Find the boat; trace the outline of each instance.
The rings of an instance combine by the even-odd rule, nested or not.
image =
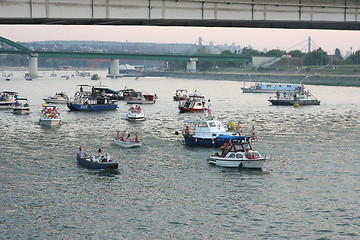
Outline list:
[[[9,74],[5,77],[5,81],[10,81],[12,76],[14,75],[11,73]]]
[[[205,119],[199,120],[184,120],[186,127],[182,132],[184,139],[185,144],[189,145],[209,147],[219,147],[223,145],[227,141],[237,135],[235,132],[227,132],[221,122],[213,119],[209,120]],[[195,128],[192,134],[187,125],[193,125]]]
[[[28,81],[32,81],[34,79],[32,77],[28,76],[24,76],[25,80]]]
[[[187,94],[187,90],[183,89],[177,89],[174,96],[173,95],[173,100],[175,101],[179,101],[186,100],[187,96],[188,98]]]
[[[65,92],[63,91],[59,92],[61,93],[57,93],[53,96],[50,96],[46,98],[43,98],[43,99],[46,103],[57,104],[67,104],[65,103],[69,102],[69,98]]]
[[[146,119],[146,117],[143,111],[140,106],[136,105],[136,108],[130,107],[128,113],[126,115],[126,120],[135,121],[141,121]]]
[[[114,144],[116,144],[122,147],[126,148],[130,148],[141,147],[141,142],[130,142],[122,141],[119,139],[113,139],[110,141]]]
[[[51,126],[49,127],[56,126],[60,126],[61,121],[60,117],[60,113],[58,111],[58,107],[54,105],[50,105],[42,104],[43,108],[41,112],[40,120],[39,121],[41,126]]]
[[[30,108],[28,102],[29,101],[25,98],[19,98],[19,96],[16,100],[15,104],[13,108],[13,113],[19,115],[26,115],[30,113]]]
[[[97,87],[89,85],[78,85],[78,89],[74,96],[74,100],[68,102],[67,104],[68,108],[72,111],[91,111],[112,110],[116,110],[118,106],[117,98],[118,92],[108,88],[104,86],[97,86]]]
[[[125,100],[125,97],[132,96],[136,91],[136,90],[128,88],[125,85],[124,89],[117,91],[119,92],[118,96],[118,100]]]
[[[207,110],[206,106],[205,105],[206,100],[204,96],[199,92],[196,90],[192,93],[191,93],[187,99],[183,101],[180,101],[178,106],[180,113],[191,112],[199,112]]]
[[[127,101],[127,104],[154,104],[158,98],[156,94],[151,94],[144,92],[140,92],[136,91],[131,94],[132,95],[125,96],[125,100]]]
[[[300,88],[303,86],[300,84],[289,84],[285,83],[269,84],[260,83],[256,83],[248,88],[245,87],[245,86],[240,89],[244,92],[242,93],[275,93],[279,91],[281,93],[287,92],[285,93],[287,93],[295,91],[295,90]]]
[[[50,77],[56,77],[58,75],[54,72],[50,74]]]
[[[118,169],[118,166],[119,162],[115,160],[110,159],[110,154],[106,153],[105,154],[100,156],[101,157],[96,156],[92,156],[80,157],[76,156],[78,165],[88,168],[93,169]]]
[[[213,154],[208,158],[208,162],[217,166],[235,168],[243,168],[258,169],[262,169],[264,164],[267,159],[258,152],[253,150],[251,146],[250,141],[245,139],[246,138],[238,136],[228,141],[229,145],[228,146],[228,151],[226,150],[226,146],[224,146],[223,153],[219,153],[217,152]]]
[[[18,95],[18,93],[14,91],[4,91],[0,92],[0,109],[9,109],[13,108],[16,101],[16,99]]]
[[[308,91],[296,91],[292,93],[287,93],[279,94],[278,93],[276,97],[271,97],[267,100],[270,101],[272,105],[277,105],[294,106],[315,105],[320,105],[320,101],[313,95]]]
[[[100,76],[98,74],[94,74],[91,76],[91,80],[100,80]]]

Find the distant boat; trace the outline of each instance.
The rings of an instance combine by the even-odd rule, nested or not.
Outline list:
[[[141,143],[139,142],[125,142],[118,139],[113,139],[110,141],[114,144],[116,144],[122,147],[126,148],[130,148],[141,147]]]
[[[53,96],[50,96],[46,98],[43,98],[43,99],[46,103],[57,104],[65,104],[70,101],[69,100],[69,99],[66,93],[62,91],[63,92],[57,93]]]
[[[269,98],[268,101],[272,103],[272,105],[281,105],[294,106],[298,103],[298,106],[310,105],[320,105],[320,101],[308,91],[303,91],[305,92],[299,92],[287,93],[279,94],[278,96]]]
[[[248,88],[244,87],[243,87],[240,89],[244,92],[242,93],[275,93],[279,91],[281,93],[287,92],[286,93],[295,91],[296,89],[301,88],[301,84],[292,84],[282,83],[272,84],[256,83]]]
[[[10,109],[14,107],[18,93],[13,91],[3,91],[1,92],[0,93],[0,109]]]
[[[91,80],[100,80],[100,76],[98,74],[94,74],[91,76]]]
[[[76,157],[78,165],[88,168],[93,169],[118,169],[118,166],[119,162],[115,160],[111,160],[110,157],[111,156],[107,153],[106,153],[100,157],[100,158],[96,156],[83,157],[83,158]]]
[[[26,115],[30,113],[30,108],[28,102],[29,101],[25,98],[19,98],[19,96],[16,100],[15,104],[13,108],[13,113],[19,115]]]

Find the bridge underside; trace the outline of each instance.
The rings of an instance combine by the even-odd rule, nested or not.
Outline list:
[[[75,1],[67,0],[8,0],[0,2],[0,24],[50,24],[73,25],[141,25],[164,26],[193,26],[216,27],[280,28],[299,29],[327,29],[360,30],[360,0],[289,0],[285,1],[271,0],[154,0],[79,0]]]

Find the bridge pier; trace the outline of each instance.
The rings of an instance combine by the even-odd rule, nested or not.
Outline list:
[[[196,58],[192,59],[189,59],[191,60],[187,62],[187,72],[196,72],[196,63],[198,59],[194,59]]]
[[[110,70],[108,75],[107,76],[107,77],[116,78],[121,76],[119,70],[120,70],[119,65],[119,59],[112,59],[110,65]]]
[[[29,59],[29,74],[27,74],[31,77],[36,77],[34,78],[38,77],[38,57],[36,56],[30,56]]]

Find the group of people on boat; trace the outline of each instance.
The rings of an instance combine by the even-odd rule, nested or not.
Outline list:
[[[140,142],[140,138],[138,134],[139,133],[135,133],[135,139],[132,138],[130,133],[127,131],[122,134],[121,135],[120,131],[117,131],[116,138],[117,139],[123,142]]]
[[[43,106],[43,110],[41,111],[43,118],[58,119],[60,118],[60,112],[59,112],[57,107],[53,106],[54,107],[48,107],[44,104],[41,106]]]
[[[240,121],[238,121],[237,125],[236,123],[235,129],[236,133],[240,136],[244,136],[243,128],[242,127]],[[252,127],[249,133],[250,133],[250,139],[254,141],[258,141],[258,138],[256,134],[255,128],[253,125]]]
[[[221,157],[225,157],[229,151],[230,152],[232,149],[232,145],[231,147],[230,141],[228,141],[224,143],[220,148],[222,151]],[[253,151],[250,151],[250,148],[247,148],[245,152],[245,157],[248,159],[258,159],[258,158]]]
[[[96,161],[103,162],[108,162],[110,159],[110,155],[108,153],[102,154],[102,151],[100,147],[98,150],[98,155],[92,158],[96,158]],[[89,157],[82,148],[82,146],[79,146],[79,149],[76,154],[78,158],[84,158]]]
[[[133,107],[130,108],[131,112],[136,113],[141,113],[142,110],[140,106],[136,105],[135,108]]]

